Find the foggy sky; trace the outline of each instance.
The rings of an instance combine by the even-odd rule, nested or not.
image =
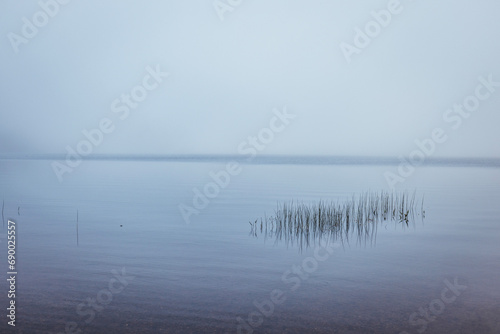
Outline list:
[[[97,128],[103,119],[111,119],[114,129],[93,149],[93,153],[146,154],[237,154],[239,145],[269,125],[274,115],[273,108],[285,108],[296,117],[262,150],[262,154],[378,155],[389,156],[407,155],[416,148],[415,141],[430,137],[434,128],[442,128],[449,138],[436,147],[435,156],[500,157],[500,86],[459,124],[442,119],[445,111],[475,92],[480,76],[500,82],[500,4],[496,1],[424,1],[400,0],[399,10],[371,41],[348,61],[342,52],[341,43],[353,45],[357,27],[363,30],[368,22],[375,20],[370,12],[386,9],[391,1],[353,1],[243,0],[220,19],[212,1],[91,1],[62,3],[32,39],[13,48],[9,32],[21,36],[25,17],[31,22],[41,7],[37,1],[3,1],[0,28],[0,153],[65,153],[67,145],[73,148],[85,138],[81,131]],[[156,68],[170,74],[155,86],[152,77],[147,83],[155,87],[123,120],[112,103],[142,83],[149,70]],[[121,101],[115,107],[125,107]]]

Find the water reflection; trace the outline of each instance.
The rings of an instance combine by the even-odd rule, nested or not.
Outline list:
[[[382,191],[378,193],[370,192],[361,194],[343,202],[329,202],[321,201],[317,203],[307,204],[299,202],[278,203],[273,216],[261,218],[250,223],[250,235],[256,238],[263,237],[265,241],[272,240],[276,243],[283,242],[288,246],[297,246],[301,251],[317,244],[322,244],[332,242],[348,243],[354,236],[357,244],[375,244],[378,227],[384,222],[387,229],[387,223],[393,223],[403,229],[414,226],[417,217],[425,219],[425,212],[423,208],[424,198],[416,200],[416,193],[411,194],[405,193],[391,193]]]

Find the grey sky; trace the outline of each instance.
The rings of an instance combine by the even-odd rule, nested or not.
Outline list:
[[[15,53],[7,35],[12,32],[22,36],[23,17],[31,18],[41,9],[37,1],[2,2],[0,57],[0,153],[65,153],[65,146],[75,147],[83,139],[82,130],[96,128],[104,117],[110,118],[115,126],[93,153],[144,153],[150,154],[217,153],[235,154],[240,143],[269,124],[273,108],[285,107],[297,116],[283,132],[278,133],[263,154],[406,155],[416,148],[413,141],[430,137],[433,128],[442,127],[450,138],[436,149],[436,156],[500,156],[500,88],[487,99],[455,130],[443,120],[444,111],[474,93],[480,75],[500,82],[500,3],[496,1],[424,1],[401,0],[401,10],[369,45],[347,62],[340,48],[342,42],[353,44],[356,26],[362,29],[372,19],[371,11],[385,9],[390,1],[256,1],[244,0],[220,20],[211,0],[199,1],[73,1],[60,6],[58,13]],[[148,66],[170,73],[124,121],[111,111],[111,103],[143,81]]]

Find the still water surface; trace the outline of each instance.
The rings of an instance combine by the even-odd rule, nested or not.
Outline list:
[[[383,172],[396,170],[395,166],[364,163],[333,165],[325,163],[243,164],[241,173],[232,177],[228,185],[186,224],[178,205],[193,206],[193,188],[202,189],[211,179],[208,173],[225,169],[224,161],[85,161],[59,184],[50,166],[50,160],[0,161],[0,200],[5,199],[3,234],[9,217],[17,223],[17,254],[16,333],[60,333],[81,331],[85,333],[238,333],[319,333],[450,333],[500,333],[500,169],[496,167],[460,166],[428,166],[420,168],[396,190],[417,193],[417,198],[424,196],[425,218],[418,216],[407,226],[396,221],[381,222],[376,231],[376,239],[364,239],[353,235],[341,245],[330,242],[330,248],[305,247],[250,234],[249,222],[274,213],[277,203],[293,200],[312,204],[322,200],[342,202],[362,192],[388,190]],[[6,281],[2,280],[0,298],[4,311],[8,304]],[[6,239],[2,238],[2,269],[6,273]],[[4,312],[0,332],[10,330]],[[75,230],[78,210],[78,244]]]

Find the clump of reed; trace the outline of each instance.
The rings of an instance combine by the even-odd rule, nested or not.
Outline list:
[[[285,240],[287,244],[296,242],[302,247],[327,239],[333,241],[342,241],[347,240],[351,234],[355,233],[360,241],[374,241],[378,224],[384,221],[393,221],[408,226],[417,214],[424,217],[423,202],[423,196],[421,201],[420,212],[417,208],[416,191],[411,194],[380,191],[382,192],[368,192],[355,196],[344,202],[325,201],[309,204],[298,202],[278,203],[273,216],[250,222],[251,228],[250,234],[254,236],[263,235],[267,238],[275,237],[276,241]]]

